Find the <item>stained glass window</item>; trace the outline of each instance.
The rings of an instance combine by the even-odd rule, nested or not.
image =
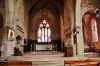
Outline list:
[[[97,24],[95,19],[92,19],[91,22],[92,34],[92,42],[97,42],[98,40],[98,35],[97,28]]]
[[[37,33],[37,38],[38,42],[51,42],[51,30],[49,25],[47,21],[45,20],[43,20],[39,25]]]

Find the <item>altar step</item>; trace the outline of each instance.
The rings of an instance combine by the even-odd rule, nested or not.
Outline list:
[[[93,52],[88,52],[83,54],[85,55],[83,56],[90,58],[99,57],[100,56],[99,53]]]
[[[32,66],[64,66],[64,60],[58,60],[60,61],[56,60],[54,61],[34,61],[32,62]]]

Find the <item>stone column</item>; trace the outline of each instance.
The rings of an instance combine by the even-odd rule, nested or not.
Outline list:
[[[16,42],[8,40],[8,31],[9,29],[13,29],[14,31],[14,25],[15,27],[14,22],[14,0],[5,0],[5,8],[6,12],[5,25],[4,24],[5,29],[3,30],[5,30],[4,43],[4,57],[8,56],[13,54],[13,47],[15,43]]]
[[[83,37],[82,24],[82,19],[81,10],[80,3],[81,5],[81,0],[76,0],[76,31],[78,31],[80,32],[76,34],[77,38],[77,46],[76,44],[77,48],[76,46],[77,50],[77,55],[79,56],[83,56],[84,54],[84,48]]]
[[[15,32],[15,37],[14,37],[15,39],[16,35],[21,35],[22,37],[22,38],[24,38],[24,6],[23,0],[5,0],[5,6],[6,14],[5,27],[8,27],[8,29],[13,29]],[[5,30],[5,41],[6,44],[3,46],[5,46],[4,51],[4,56],[8,56],[13,54],[13,49],[14,51],[13,47],[14,49],[16,42],[16,40],[12,41],[8,40],[8,37],[7,39],[8,36],[7,37],[6,34],[8,35],[8,32],[7,34],[6,31],[8,30]],[[16,26],[18,25],[22,28],[22,32],[18,30]],[[24,39],[23,39],[22,39],[22,44],[20,45],[24,45]],[[7,53],[10,52],[9,54]]]
[[[65,0],[64,3],[65,4],[64,7],[64,26],[65,28],[63,29],[66,29],[65,34],[69,34],[67,33],[71,34],[71,45],[73,48],[73,56],[77,55],[76,54],[76,44],[74,44],[74,43],[73,39],[74,41],[73,36],[73,31],[75,24],[75,14],[73,6],[75,6],[73,4],[73,0]],[[67,40],[65,37],[65,42]]]
[[[74,40],[73,37],[73,31],[75,23],[75,18],[74,20],[75,16],[73,15],[75,15],[73,6],[72,2],[73,4],[73,0],[69,0],[65,1],[67,2],[67,8],[68,12],[69,16],[68,14],[68,19],[70,26],[71,38],[71,44],[73,48],[73,56],[77,55],[76,54],[76,49],[75,51],[76,47],[73,40]]]
[[[63,51],[64,45],[64,30],[63,17],[61,13],[60,16],[60,21],[61,29],[60,27],[61,37],[61,48]]]

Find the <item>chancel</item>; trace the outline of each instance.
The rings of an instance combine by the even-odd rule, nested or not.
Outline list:
[[[29,66],[64,66],[69,65],[71,66],[80,64],[81,65],[87,66],[92,65],[96,65],[100,64],[100,25],[100,0],[0,0],[0,65],[4,66],[24,66],[22,65]]]

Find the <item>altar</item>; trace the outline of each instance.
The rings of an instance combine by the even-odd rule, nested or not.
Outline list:
[[[35,44],[35,50],[38,51],[52,51],[53,49],[53,45],[51,44]]]

